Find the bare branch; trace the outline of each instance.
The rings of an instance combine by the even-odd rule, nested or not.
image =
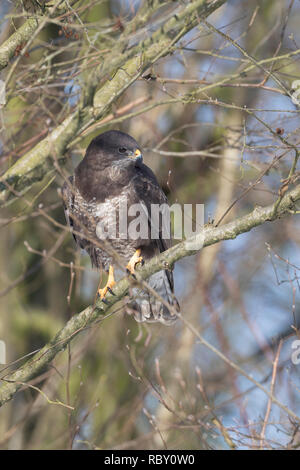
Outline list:
[[[11,374],[7,374],[1,379],[6,382],[0,389],[0,406],[12,399],[23,383],[28,382],[39,375],[44,368],[49,365],[56,355],[66,347],[75,336],[112,312],[112,307],[126,295],[131,284],[130,278],[125,277],[118,282],[114,288],[114,295],[108,294],[106,298],[108,305],[104,304],[100,301],[88,307],[80,313],[73,316],[54,338],[37,353],[23,366]],[[216,227],[208,225],[204,227],[204,230],[187,241],[199,242],[199,246],[209,246],[224,240],[235,239],[237,236],[269,221],[273,221],[289,214],[295,209],[295,203],[300,200],[300,184],[297,187],[285,194],[277,208],[274,212],[274,204],[264,207],[256,207],[252,212],[225,225]],[[177,260],[193,254],[198,250],[190,250],[189,243],[183,241],[151,260],[137,271],[137,282],[142,282],[154,273],[164,269],[170,269]],[[272,397],[273,402],[285,409],[291,416],[296,417],[294,413]],[[235,369],[241,373],[241,369],[235,365]],[[270,396],[269,392],[261,387],[266,394]],[[248,375],[243,373],[250,380]]]

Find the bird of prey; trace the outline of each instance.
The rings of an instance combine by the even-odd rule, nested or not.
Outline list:
[[[151,205],[167,204],[167,199],[151,169],[144,164],[140,147],[134,138],[125,133],[116,130],[112,130],[101,134],[92,140],[83,159],[76,168],[74,174],[63,184],[62,193],[66,218],[78,246],[88,252],[93,266],[109,273],[106,286],[98,291],[100,297],[104,302],[107,292],[113,293],[114,280],[114,267],[123,262],[127,267],[127,271],[134,276],[135,266],[170,248],[171,240],[164,236],[162,216],[158,218],[157,227],[152,227]],[[179,311],[179,305],[174,294],[173,276],[171,270],[163,270],[150,276],[147,284],[158,294],[158,298],[144,288],[134,288],[135,296],[130,305],[136,320],[140,322],[160,322],[167,325],[171,324],[178,318],[173,309]],[[113,222],[120,226],[121,207],[129,208],[134,204],[138,204],[145,209],[147,233],[137,237],[124,237],[119,228],[112,235],[110,231]],[[107,234],[104,241],[99,234],[98,227]],[[171,312],[159,298],[160,297],[173,307]],[[126,214],[127,229],[133,217]],[[152,228],[156,229],[157,237],[151,237]]]

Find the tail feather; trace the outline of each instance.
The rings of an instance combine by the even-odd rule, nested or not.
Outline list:
[[[156,322],[160,322],[167,325],[171,325],[177,320],[177,316],[174,312],[170,312],[169,308],[165,305],[157,298],[150,294],[148,291],[135,288],[133,292],[135,298],[133,303],[131,305],[136,321],[141,322],[147,322],[151,323]],[[179,313],[179,304],[173,292],[173,284],[172,273],[167,272],[165,271],[160,271],[152,275],[147,281],[150,287]]]

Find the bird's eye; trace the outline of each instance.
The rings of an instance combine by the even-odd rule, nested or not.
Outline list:
[[[127,149],[123,147],[122,147],[120,148],[119,149],[119,153],[123,154],[126,153]]]

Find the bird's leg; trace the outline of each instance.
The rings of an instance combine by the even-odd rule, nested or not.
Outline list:
[[[113,293],[112,288],[116,283],[115,284],[114,273],[114,269],[112,265],[110,265],[109,268],[109,272],[107,282],[104,288],[98,290],[98,293],[100,297],[100,299],[104,301],[105,296],[109,291],[112,295]]]
[[[134,275],[135,268],[136,264],[141,263],[143,266],[144,262],[144,261],[141,255],[141,250],[139,247],[129,261],[126,267],[126,271],[131,274]]]

